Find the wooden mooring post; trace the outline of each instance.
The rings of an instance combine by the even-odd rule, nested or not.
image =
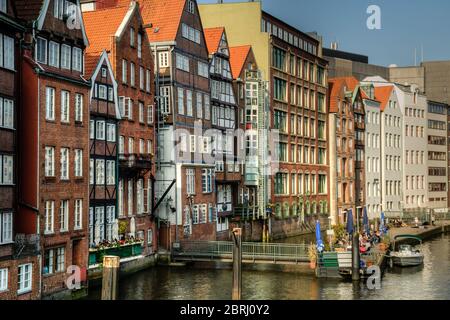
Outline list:
[[[120,257],[116,256],[104,256],[103,261],[103,268],[102,289],[102,293],[101,300],[117,300],[118,296],[118,283],[119,277]]]
[[[242,280],[242,228],[235,228],[232,233],[233,237],[233,277],[232,296],[232,300],[241,300]]]

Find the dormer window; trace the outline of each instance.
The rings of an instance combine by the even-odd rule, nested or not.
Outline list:
[[[66,0],[54,0],[54,11],[53,13],[55,18],[62,20],[67,17],[70,13],[75,13],[76,11],[74,10],[76,5],[70,1]]]
[[[192,13],[190,14],[195,14],[195,2],[191,0],[189,0],[188,3],[188,12]]]
[[[105,68],[100,69],[103,70],[101,72],[103,73],[101,73],[103,78],[106,78],[107,76],[107,69]]]

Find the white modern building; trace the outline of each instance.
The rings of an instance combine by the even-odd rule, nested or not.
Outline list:
[[[396,189],[400,189],[402,201],[399,207],[409,211],[415,211],[424,210],[429,206],[427,194],[428,188],[428,174],[427,155],[428,151],[427,124],[427,102],[426,98],[418,89],[416,85],[407,86],[391,83],[380,77],[377,76],[373,77],[368,77],[363,81],[373,83],[375,87],[393,86],[399,107],[403,118],[403,123],[399,126],[402,128],[401,141],[401,148],[397,148],[397,151],[391,149],[384,156],[381,172],[385,171],[386,177],[384,184],[384,189],[388,183],[388,190],[382,190],[382,194],[384,195],[391,190],[391,181],[388,174],[393,168],[401,169],[392,171],[402,171],[402,181]],[[393,135],[393,133],[385,132],[382,142],[389,144],[389,134]],[[386,207],[391,204],[394,200],[386,200]],[[391,117],[391,125],[389,125],[389,114],[387,121],[387,126],[392,127],[392,114]],[[398,156],[400,156],[400,168],[398,165]],[[392,190],[396,188],[393,180]],[[394,202],[392,204],[392,210],[395,211]],[[397,166],[394,167],[394,161],[397,161]],[[392,145],[392,137],[391,140],[391,148],[396,149]],[[390,208],[383,208],[388,212]],[[388,134],[387,141],[383,141],[386,139],[386,134]],[[396,160],[393,160],[397,154]],[[383,119],[383,123],[387,120]]]
[[[365,174],[366,186],[365,190],[366,196],[365,195],[367,212],[370,219],[378,217],[381,211],[381,147],[380,104],[375,93],[373,84],[366,84],[361,86],[366,94],[363,100],[365,107],[366,116],[365,123],[366,134],[365,141]]]
[[[402,211],[403,207],[402,197],[403,193],[402,189],[403,171],[403,135],[403,117],[397,97],[397,94],[394,86],[388,86],[384,87],[376,87],[375,94],[380,103],[381,117],[380,129],[381,127],[381,189],[382,187],[381,199],[382,207],[384,212],[396,215]]]

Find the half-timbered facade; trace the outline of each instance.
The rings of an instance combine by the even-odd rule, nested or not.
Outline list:
[[[93,11],[84,11],[83,15],[88,35],[92,42],[87,54],[98,54],[107,49],[115,78],[118,84],[118,106],[121,118],[118,129],[117,148],[118,155],[117,216],[119,220],[118,229],[119,236],[122,240],[131,239],[142,241],[143,256],[152,255],[156,250],[156,242],[155,221],[152,210],[154,203],[153,198],[153,187],[155,168],[153,164],[155,154],[154,131],[155,118],[154,99],[154,64],[148,37],[144,27],[144,22],[140,12],[141,8],[137,2],[125,1],[112,7],[107,7],[105,2],[105,8]],[[109,214],[105,211],[104,216],[99,209],[98,215],[105,217],[105,227],[112,228],[107,224],[112,218],[111,206]],[[109,238],[109,229],[105,229],[105,237]],[[102,172],[102,162],[99,160],[99,172]],[[102,177],[96,174],[99,179],[102,183]],[[110,174],[109,178],[112,185],[112,178]],[[105,172],[107,172],[105,161]]]
[[[90,201],[89,206],[89,242],[91,247],[106,241],[111,242],[118,239],[117,202],[118,174],[118,128],[120,117],[120,112],[118,108],[117,83],[106,51],[103,51],[100,56],[92,55],[86,55],[86,67],[91,66],[95,69],[90,70],[92,86],[90,97],[90,123],[89,127],[90,149],[89,179],[90,183],[89,194]]]

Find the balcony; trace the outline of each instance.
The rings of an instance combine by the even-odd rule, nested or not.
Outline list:
[[[134,257],[141,255],[143,250],[143,241],[133,243],[125,244],[113,244],[106,246],[100,246],[97,248],[89,248],[89,266],[103,263],[103,257],[107,255],[111,255],[120,257],[122,259]]]
[[[14,249],[13,253],[16,258],[26,256],[32,256],[40,254],[40,239],[39,235],[35,234],[28,235],[22,234],[17,234],[15,240],[14,245]]]
[[[151,170],[152,166],[153,155],[151,154],[120,154],[119,157],[119,165],[121,169],[130,170]]]

